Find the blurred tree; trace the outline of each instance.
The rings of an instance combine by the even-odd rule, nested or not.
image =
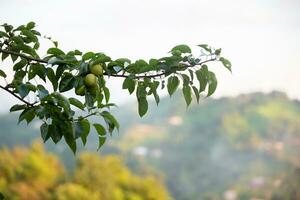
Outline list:
[[[63,180],[65,176],[63,167],[57,158],[53,155],[45,153],[42,144],[35,142],[30,149],[20,148],[15,148],[12,152],[7,149],[0,150],[0,189],[8,199],[36,200],[45,199],[49,199],[52,193],[49,193],[58,182]]]
[[[86,199],[91,200],[101,200],[99,193],[97,193],[93,192],[79,184],[71,183],[66,183],[57,187],[57,188],[55,191],[55,200],[82,200]]]
[[[63,167],[55,156],[44,152],[42,145],[39,143],[34,143],[30,149],[20,148],[16,148],[11,151],[3,148],[0,152],[0,190],[7,199],[18,200],[81,200],[85,199],[94,200],[170,200],[171,198],[164,186],[160,181],[149,175],[146,177],[136,176],[130,172],[119,157],[115,156],[100,157],[95,154],[82,153],[79,157],[75,170],[73,174],[67,175]]]
[[[126,168],[121,159],[116,156],[108,156],[99,159],[97,155],[93,154],[84,153],[80,155],[78,160],[77,167],[74,173],[74,182],[79,183],[89,188],[93,191],[100,191],[101,199],[107,199],[114,200],[125,199],[132,200],[139,199],[164,200],[171,199],[169,195],[165,190],[163,185],[152,177],[141,177],[134,175]]]

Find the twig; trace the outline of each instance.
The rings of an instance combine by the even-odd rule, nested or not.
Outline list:
[[[35,61],[41,63],[47,64],[49,63],[45,60],[40,59],[31,57],[23,54],[7,50],[3,49],[0,49],[0,52],[4,53],[9,54],[15,55],[26,59],[29,61]],[[135,76],[133,77],[137,79],[146,78],[152,78],[164,76],[167,72],[162,72],[157,74],[151,75],[145,75]],[[208,62],[217,60],[216,56],[215,58],[211,57],[210,59],[204,61],[197,64],[198,65],[191,65],[186,67],[189,68],[197,66],[200,66]],[[103,74],[107,76],[118,77],[126,78],[130,77],[130,75],[120,74],[109,74],[105,73]]]
[[[34,106],[34,103],[31,103],[23,99],[17,95],[12,91],[10,90],[6,87],[0,85],[0,88],[6,91],[18,99],[24,103],[29,106]]]
[[[18,53],[16,52],[3,49],[0,49],[0,52],[12,55],[15,55],[25,59],[28,61],[35,61],[40,63],[44,63],[46,64],[49,63],[45,60],[40,59],[31,57],[32,56],[28,56],[21,53]]]

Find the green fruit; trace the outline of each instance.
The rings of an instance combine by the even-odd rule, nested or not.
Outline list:
[[[181,51],[179,50],[175,50],[171,52],[173,53],[172,54],[175,56],[181,56]]]
[[[84,82],[87,87],[93,87],[97,85],[97,77],[93,74],[89,74],[85,76]]]
[[[76,88],[75,92],[76,94],[81,96],[85,95],[85,86],[81,86],[81,87]]]
[[[103,74],[103,65],[101,64],[95,64],[97,65],[92,65],[90,68],[90,72],[95,75],[98,76],[104,75]]]

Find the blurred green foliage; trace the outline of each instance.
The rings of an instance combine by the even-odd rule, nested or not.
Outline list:
[[[119,157],[113,156],[100,157],[95,154],[84,153],[79,156],[77,162],[74,172],[70,173],[66,173],[64,167],[55,155],[46,153],[40,143],[34,143],[29,149],[16,147],[12,150],[5,148],[0,151],[0,190],[7,199],[18,200],[82,200],[86,199],[93,200],[141,200],[145,199],[158,200],[170,200],[171,198],[164,186],[156,177],[150,175],[143,177],[135,175],[127,168]]]
[[[135,115],[135,104],[128,104],[122,108],[123,112],[115,113],[122,124],[119,137],[110,141],[101,150],[101,154],[118,154],[125,157],[127,166],[138,175],[143,174],[147,171],[159,171],[164,174],[167,186],[174,199],[183,200],[219,200],[233,197],[237,200],[249,199],[253,198],[266,200],[299,199],[300,177],[300,162],[299,158],[300,148],[300,101],[289,99],[285,94],[278,92],[268,94],[256,93],[230,98],[211,99],[203,101],[200,100],[200,105],[191,104],[190,108],[186,109],[185,102],[178,98],[162,98],[160,107],[156,108],[155,103],[149,104],[151,108],[149,114],[142,119]],[[25,132],[22,126],[8,126],[15,121],[3,115],[0,119],[0,146],[6,145],[11,148],[15,144],[28,145],[38,130],[27,128]],[[80,167],[80,161],[71,161],[72,155],[64,146],[45,144],[48,150],[59,154],[69,170],[74,171],[81,170],[73,180],[80,180],[80,187],[74,182],[60,190],[66,193],[73,188],[89,189],[84,185],[89,166]],[[97,146],[97,133],[89,136],[89,145],[84,149],[93,151]],[[114,172],[121,177],[127,176],[124,171],[118,171],[116,167]],[[85,162],[95,167],[97,162],[95,158]],[[99,179],[96,184],[102,184],[103,179]],[[97,171],[93,172],[92,177],[97,177]],[[111,176],[113,181],[113,175],[107,174],[104,179]],[[82,158],[87,159],[84,153]],[[106,188],[112,188],[109,184]],[[179,95],[177,92],[172,95]],[[110,166],[115,166],[111,162]]]
[[[208,100],[201,102],[199,106],[193,105],[187,110],[178,98],[162,100],[159,109],[152,108],[148,116],[144,119],[134,118],[131,107],[127,106],[127,111],[118,117],[122,124],[127,124],[126,133],[121,135],[123,139],[117,141],[113,144],[125,151],[131,167],[136,169],[137,163],[153,166],[157,170],[162,171],[166,177],[168,188],[176,199],[184,200],[205,199],[225,199],[226,194],[230,193],[237,199],[299,199],[297,188],[300,188],[299,179],[300,160],[298,158],[300,151],[300,105],[299,101],[289,99],[283,92],[274,92],[269,94],[257,93],[239,96],[234,98],[222,98],[215,100]],[[148,153],[144,155],[136,155],[136,146],[144,147]],[[139,131],[139,127],[146,124],[143,131]],[[158,150],[161,156],[154,155]],[[153,138],[153,134],[161,136]],[[130,146],[138,142],[135,147]],[[141,135],[145,135],[142,141]]]

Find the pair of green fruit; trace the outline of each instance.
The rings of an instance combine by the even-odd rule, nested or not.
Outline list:
[[[81,86],[76,89],[75,92],[78,95],[83,96],[85,93],[85,89],[88,88],[88,89],[92,94],[96,93],[96,92],[99,88],[99,86],[97,81],[97,77],[103,75],[103,65],[101,64],[95,64],[97,65],[93,65],[89,68],[90,72],[90,73],[85,76],[84,79],[84,85]]]

